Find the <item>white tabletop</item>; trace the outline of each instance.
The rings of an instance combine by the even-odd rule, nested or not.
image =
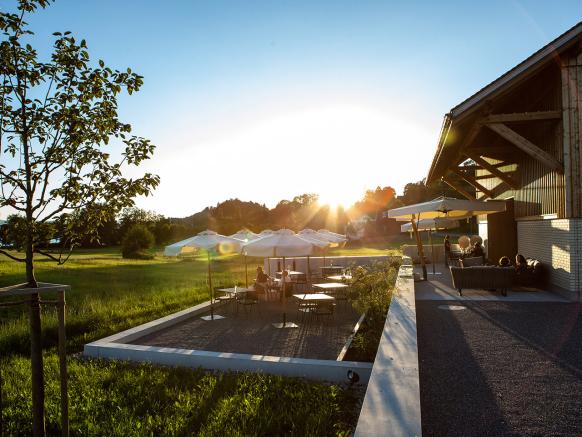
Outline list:
[[[305,275],[305,273],[298,271],[290,271],[287,273],[291,276]],[[277,272],[277,275],[282,275],[282,272]]]
[[[318,284],[313,284],[313,287],[316,287],[322,289],[334,289],[345,288],[349,287],[349,285],[344,283],[322,283]]]
[[[328,276],[327,279],[332,279],[330,280],[338,281],[351,280],[353,276],[349,275],[334,275],[332,276]]]
[[[332,296],[331,296],[321,293],[308,293],[306,294],[294,294],[293,296],[298,299],[300,300],[307,301],[333,301],[336,299]]]
[[[217,291],[221,291],[226,293],[229,294],[245,293],[249,290],[247,288],[241,287],[232,287],[230,288],[223,288],[217,289]]]

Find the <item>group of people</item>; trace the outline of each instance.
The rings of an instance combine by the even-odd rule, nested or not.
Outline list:
[[[517,254],[515,257],[515,268],[518,273],[527,270],[528,267],[526,258],[521,254]],[[501,267],[512,267],[510,258],[508,256],[504,256],[499,259],[498,265]]]
[[[460,259],[471,257],[481,257],[485,258],[485,253],[481,241],[477,241],[460,255]],[[528,265],[525,257],[521,254],[517,254],[515,257],[515,268],[518,273],[527,270]],[[447,264],[451,254],[451,244],[449,235],[446,235],[444,239],[445,261],[446,259]],[[499,259],[498,265],[502,267],[510,267],[511,265],[510,257],[504,256]]]
[[[265,273],[261,266],[257,266],[257,275],[255,279],[254,286],[255,291],[260,292],[265,292],[268,288],[277,286],[275,280]],[[282,277],[281,281],[287,283],[291,282],[291,279],[287,270],[283,270]]]
[[[459,258],[464,259],[462,258],[477,257],[481,257],[485,260],[485,253],[481,241],[475,241],[475,243],[471,245],[468,249],[464,251],[460,254]],[[444,241],[445,258],[445,262],[447,265],[449,260],[451,256],[451,244],[449,235],[446,235]]]

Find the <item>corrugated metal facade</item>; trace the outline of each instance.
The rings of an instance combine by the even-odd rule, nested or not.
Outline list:
[[[555,215],[559,217],[565,217],[565,190],[564,175],[550,169],[539,161],[520,151],[512,145],[505,143],[507,147],[516,149],[512,158],[514,162],[499,169],[510,174],[519,182],[520,189],[512,190],[498,178],[480,179],[480,183],[486,188],[494,192],[496,199],[514,198],[515,218]],[[553,66],[538,75],[494,105],[496,113],[508,113],[553,110],[561,110],[561,86],[560,71],[557,66]],[[512,123],[511,128],[562,162],[563,161],[562,132],[561,122],[552,120],[523,123]],[[486,170],[477,170],[477,177],[489,174]],[[497,160],[486,158],[491,163],[502,162]]]

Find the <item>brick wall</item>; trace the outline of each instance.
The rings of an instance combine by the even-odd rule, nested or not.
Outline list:
[[[552,220],[521,221],[517,222],[518,239],[518,251],[525,256],[540,259],[549,269],[549,282],[570,291],[577,292],[582,289],[582,241],[582,219],[554,219]]]

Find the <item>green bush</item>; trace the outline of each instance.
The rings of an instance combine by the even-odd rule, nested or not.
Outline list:
[[[366,318],[354,338],[350,349],[345,359],[348,360],[372,362],[374,360],[390,303],[400,264],[399,260],[389,262],[381,262],[373,264],[371,268],[358,267],[352,271],[352,285],[349,298],[353,307],[361,314],[366,313]]]
[[[154,258],[145,251],[153,246],[155,239],[153,235],[146,226],[139,224],[131,227],[123,238],[122,245],[122,255],[124,258],[139,259],[149,259]]]

